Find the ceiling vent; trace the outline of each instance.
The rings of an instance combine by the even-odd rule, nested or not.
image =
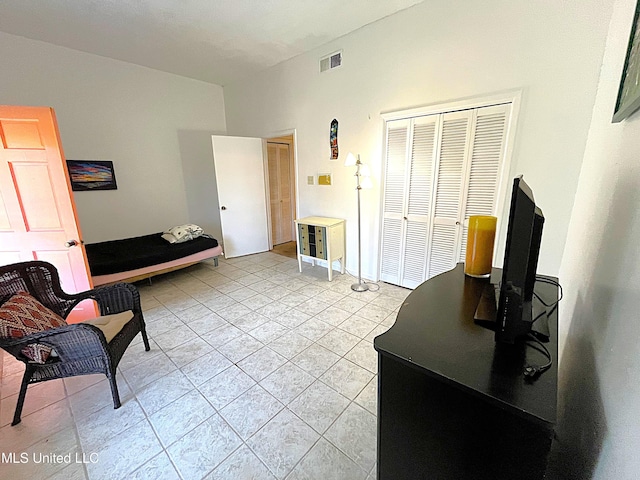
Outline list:
[[[331,54],[320,59],[320,72],[324,72],[328,70],[336,68],[341,66],[342,62],[342,50]]]

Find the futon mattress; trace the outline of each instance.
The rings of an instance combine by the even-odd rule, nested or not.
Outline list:
[[[200,237],[181,243],[170,244],[161,237],[162,232],[149,235],[125,239],[89,244],[85,245],[89,265],[92,276],[104,275],[133,270],[175,260],[205,250],[217,247],[219,243],[214,238]]]

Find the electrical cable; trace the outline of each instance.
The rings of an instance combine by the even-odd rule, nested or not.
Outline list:
[[[380,286],[378,282],[368,282],[364,280],[362,280],[363,285],[364,284],[369,285],[369,291],[375,292],[380,290]],[[358,277],[350,272],[346,269],[345,270],[346,273],[351,276],[355,279],[359,278]],[[374,286],[377,288],[372,288]]]
[[[540,276],[536,276],[536,282],[538,282],[550,284],[556,286],[560,289],[560,295],[558,299],[555,303],[550,304],[546,304],[534,291],[534,295],[546,306],[553,306],[557,305],[557,303],[561,301],[563,297],[563,289],[561,285],[557,282],[551,279],[544,277]]]
[[[553,361],[550,353],[546,346],[542,343],[532,334],[528,334],[526,345],[545,355],[548,361],[546,364],[540,366],[538,365],[527,365],[523,372],[526,379],[532,381],[538,378],[543,373],[551,368]],[[528,343],[530,341],[534,342],[535,344]]]
[[[524,370],[524,376],[529,381],[533,381],[546,371],[550,369],[553,363],[551,354],[547,348],[532,332],[527,334],[527,340],[526,345],[542,354],[547,358],[548,362],[543,365],[527,365]],[[546,283],[558,287],[560,290],[560,296],[554,303],[546,303],[539,295],[534,292],[534,296],[546,307],[550,307],[550,310],[541,313],[532,321],[536,320],[546,313],[548,318],[557,308],[558,304],[563,297],[563,290],[560,284],[554,280],[540,276],[536,276],[536,282]]]

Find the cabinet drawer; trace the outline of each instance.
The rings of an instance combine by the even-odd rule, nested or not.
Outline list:
[[[309,226],[305,224],[298,224],[298,240],[300,252],[303,256],[304,255],[310,256],[309,229]]]
[[[327,259],[326,238],[326,229],[325,227],[302,224],[298,224],[298,240],[300,252],[303,255],[309,256],[321,259]]]
[[[326,245],[326,228],[322,227],[315,226],[315,241],[316,251],[315,258],[327,259]]]

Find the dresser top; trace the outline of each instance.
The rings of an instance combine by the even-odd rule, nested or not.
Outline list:
[[[399,311],[395,324],[388,331],[374,338],[374,347],[380,353],[401,360],[423,372],[462,389],[472,392],[507,409],[511,409],[525,415],[535,417],[544,423],[556,423],[557,371],[557,308],[549,318],[551,341],[546,345],[553,358],[553,366],[533,382],[527,382],[522,372],[526,364],[543,365],[547,360],[532,347],[528,347],[522,342],[514,346],[495,344],[494,332],[474,324],[474,313],[488,279],[476,279],[464,275],[463,264],[458,264],[453,270],[434,277],[417,287],[406,299]],[[537,281],[535,288],[537,294],[549,303],[558,299],[557,287]],[[494,278],[500,278],[501,269],[494,269]]]
[[[339,224],[346,221],[343,219],[332,218],[324,217],[305,217],[305,218],[294,220],[299,224],[303,224],[319,226],[323,226],[327,227]]]

